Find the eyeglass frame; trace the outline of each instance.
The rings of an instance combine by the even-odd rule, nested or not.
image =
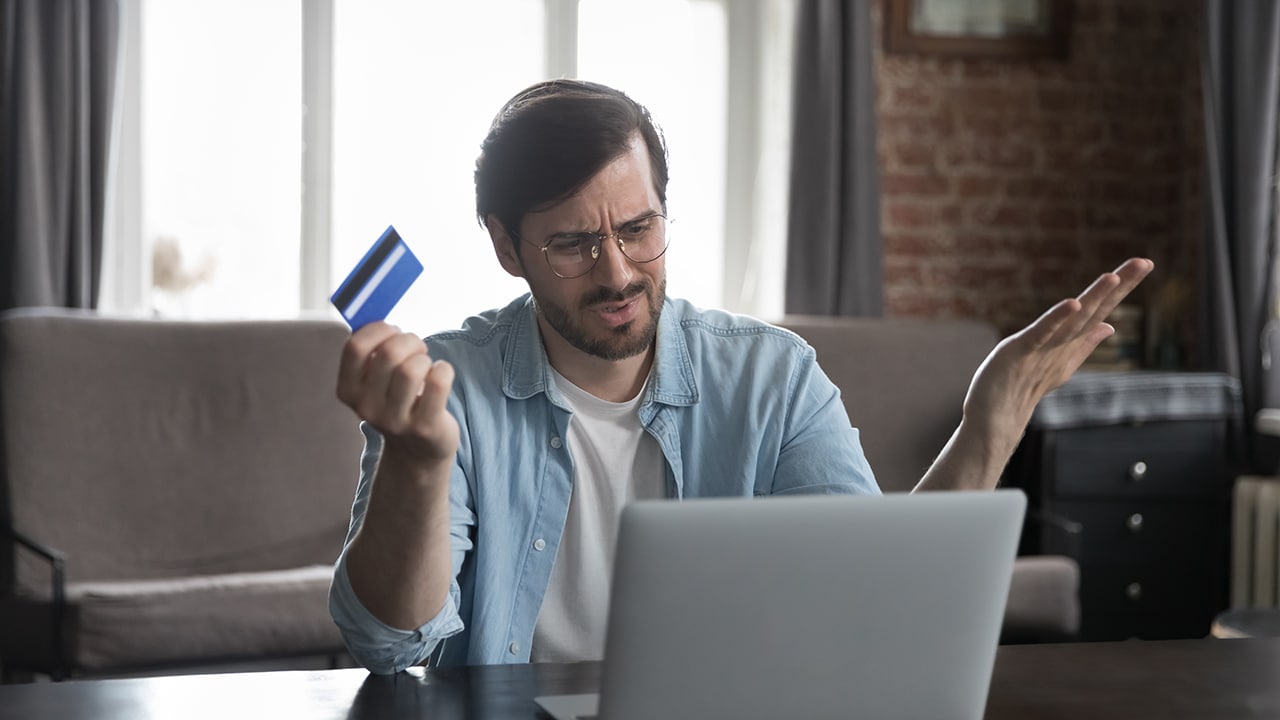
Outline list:
[[[603,253],[602,247],[606,239],[614,239],[618,244],[619,250],[628,261],[637,264],[645,264],[654,262],[664,256],[670,245],[670,237],[665,234],[665,226],[672,221],[664,212],[654,212],[622,222],[622,228],[631,223],[662,217],[664,228],[664,246],[661,252],[647,260],[636,260],[627,254],[620,236],[622,229],[609,233],[599,233],[588,231],[569,233],[553,233],[551,238],[541,245],[525,238],[515,231],[508,231],[513,237],[541,250],[543,256],[553,274],[562,279],[575,279],[591,273],[597,265]],[[558,234],[589,235],[595,238],[591,246],[594,256],[589,266],[581,273],[569,276],[562,275],[551,261],[547,251]]]

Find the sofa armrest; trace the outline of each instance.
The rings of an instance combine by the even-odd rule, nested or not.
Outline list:
[[[1001,635],[1001,643],[1060,642],[1075,639],[1079,631],[1081,612],[1079,598],[1080,571],[1076,560],[1063,556],[1020,556],[1015,562]]]
[[[9,528],[8,533],[15,543],[47,561],[52,573],[51,591],[52,603],[52,620],[51,635],[53,643],[56,670],[53,674],[53,680],[62,680],[68,672],[65,661],[64,636],[64,625],[66,613],[66,554],[13,528]]]

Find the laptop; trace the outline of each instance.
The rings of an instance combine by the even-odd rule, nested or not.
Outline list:
[[[988,492],[945,492],[873,497],[819,496],[635,502],[624,509],[619,531],[600,694],[536,697],[541,709],[558,720],[684,718],[982,718],[1027,500],[1018,489]]]

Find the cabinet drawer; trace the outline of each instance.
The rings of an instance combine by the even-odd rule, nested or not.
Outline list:
[[[1164,501],[1135,499],[1110,502],[1057,502],[1052,505],[1052,512],[1080,524],[1082,529],[1076,540],[1061,534],[1046,534],[1045,552],[1073,555],[1086,568],[1097,565],[1152,568],[1207,567],[1223,548],[1219,536],[1211,530],[1220,527],[1218,506],[1208,500]]]
[[[1045,434],[1044,476],[1052,483],[1052,492],[1060,497],[1104,497],[1109,499],[1144,496],[1186,496],[1210,494],[1220,487],[1223,476],[1225,450],[1221,423],[1217,421],[1179,421],[1127,426],[1096,427],[1056,430]]]
[[[1202,638],[1206,636],[1216,610],[1213,587],[1203,580],[1209,570],[1200,566],[1161,569],[1102,566],[1084,570],[1081,579],[1082,639],[1094,641],[1136,638],[1149,639]]]

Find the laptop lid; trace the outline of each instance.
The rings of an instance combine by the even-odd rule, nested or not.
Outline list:
[[[636,502],[624,510],[620,527],[599,706],[601,718],[775,718],[779,717],[980,718],[983,713],[1026,502],[1020,490],[867,497],[824,496]],[[543,708],[560,718],[591,716],[591,698],[538,698]]]

